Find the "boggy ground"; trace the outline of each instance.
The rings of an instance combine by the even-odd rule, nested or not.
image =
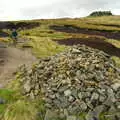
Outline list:
[[[70,45],[70,46],[79,44],[83,44],[88,46],[94,48],[101,50],[109,54],[109,55],[116,56],[120,57],[120,48],[117,48],[113,45],[103,40],[99,39],[95,40],[96,39],[92,39],[78,38],[67,38],[69,39],[55,40],[56,41],[60,44],[65,45]]]
[[[54,25],[50,26],[50,30],[51,29],[61,32],[72,33],[80,33],[90,35],[96,35],[103,36],[110,39],[116,39],[120,40],[120,32],[116,31],[118,32],[114,31],[110,31],[102,30],[95,30],[86,28],[82,28],[70,25],[65,25],[61,26],[57,25]]]

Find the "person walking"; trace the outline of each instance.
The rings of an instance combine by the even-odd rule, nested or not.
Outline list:
[[[13,42],[15,46],[17,42],[17,38],[18,34],[16,30],[17,29],[13,29],[11,34],[13,41]]]

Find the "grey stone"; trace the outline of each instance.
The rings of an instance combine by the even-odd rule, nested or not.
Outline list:
[[[0,104],[5,104],[7,102],[2,98],[0,98]]]
[[[109,110],[108,112],[111,114],[113,114],[117,112],[117,108],[116,110],[115,106],[112,105]]]
[[[82,93],[81,92],[79,93],[78,94],[79,99],[82,99]]]
[[[64,92],[65,97],[66,96],[70,96],[71,94],[71,90],[67,90],[65,91]]]
[[[87,106],[85,102],[81,102],[80,105],[81,110],[84,111],[87,109]]]
[[[85,115],[86,120],[94,120],[94,113],[91,111],[90,110],[86,116]]]
[[[113,90],[109,88],[108,90],[107,88],[107,95],[108,97],[104,103],[106,105],[110,106],[115,102],[116,102],[115,96]]]
[[[102,110],[101,106],[99,105],[106,106],[105,112],[109,111],[108,110],[107,107],[109,108],[113,105],[117,111],[118,113],[119,109],[120,89],[119,83],[120,77],[120,72],[116,67],[114,63],[107,54],[96,49],[81,45],[76,45],[78,46],[74,46],[69,49],[54,56],[49,57],[49,61],[41,58],[39,62],[33,67],[32,68],[27,70],[26,66],[20,70],[22,72],[19,77],[22,86],[24,95],[33,99],[35,99],[41,96],[42,93],[46,105],[48,109],[49,108],[56,110],[60,110],[65,109],[72,115],[79,113],[83,111],[88,111],[92,110],[91,112],[92,116],[96,116],[93,114],[97,114],[96,117],[98,117],[98,115]],[[88,118],[93,119],[95,119],[91,117]]]
[[[100,95],[99,97],[99,101],[103,103],[106,99],[106,96],[104,95]]]
[[[77,54],[81,53],[81,51],[77,49],[73,48],[72,51],[72,53],[79,53]]]
[[[120,83],[114,83],[113,85],[112,83],[112,87],[115,91],[119,90],[117,89],[120,88]]]
[[[32,92],[29,94],[31,99],[35,99],[35,96],[33,92]]]
[[[90,101],[86,103],[89,108],[92,109],[94,108]]]
[[[100,106],[95,107],[93,111],[94,117],[99,120],[100,113],[101,114],[104,110],[105,106],[104,105],[100,105]]]
[[[72,96],[69,96],[68,101],[70,102],[72,102],[76,99]]]
[[[117,99],[120,99],[120,91],[118,91],[115,95]]]
[[[48,110],[47,109],[44,120],[53,120],[57,118],[57,115],[54,111]]]
[[[116,115],[109,114],[111,115],[107,114],[109,115],[105,115],[105,119],[112,120],[117,120],[115,116]]]
[[[76,116],[67,116],[67,120],[77,120]]]
[[[118,102],[115,102],[117,109],[119,109],[120,111],[120,101],[116,101]]]
[[[30,81],[28,81],[24,84],[23,88],[24,87],[25,92],[28,92],[26,93],[30,92],[31,89],[30,84],[31,86]]]
[[[97,100],[99,98],[99,94],[97,93],[93,93],[91,98],[91,102],[93,100]]]

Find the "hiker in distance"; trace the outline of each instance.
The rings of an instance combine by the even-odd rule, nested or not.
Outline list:
[[[17,29],[13,29],[11,34],[13,41],[13,42],[15,46],[17,42],[17,38],[18,34],[16,30]]]

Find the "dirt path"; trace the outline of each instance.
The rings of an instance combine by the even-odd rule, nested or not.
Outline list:
[[[81,28],[70,25],[66,25],[62,26],[52,25],[54,26],[50,26],[50,30],[51,29],[62,32],[71,33],[80,33],[90,35],[94,35],[103,36],[110,39],[115,39],[120,40],[120,32],[112,31],[110,31],[96,30],[84,28]]]
[[[30,51],[26,50],[22,50],[14,47],[6,47],[6,45],[2,43],[0,43],[0,88],[4,87],[12,78],[13,80],[13,74],[20,65],[24,64],[29,65],[36,61],[36,58],[32,55]]]

